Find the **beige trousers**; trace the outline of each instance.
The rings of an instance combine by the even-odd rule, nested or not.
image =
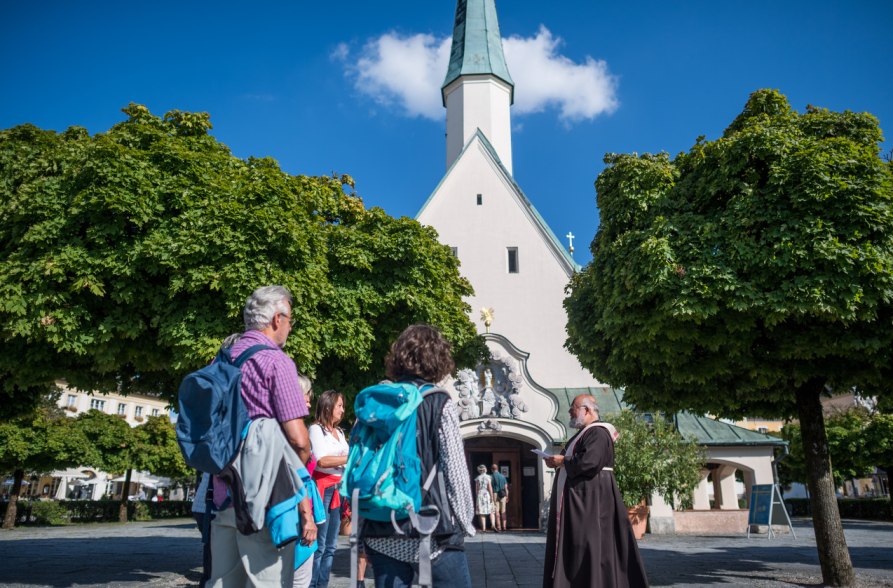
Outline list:
[[[292,585],[294,570],[294,545],[290,544],[278,550],[271,541],[269,531],[265,528],[256,534],[242,535],[235,526],[235,511],[231,508],[217,513],[211,524],[211,540],[212,564],[211,577],[206,586],[214,588],[225,588],[262,587],[266,586],[279,588]]]

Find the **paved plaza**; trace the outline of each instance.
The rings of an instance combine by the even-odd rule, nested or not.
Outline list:
[[[195,526],[187,519],[139,523],[76,525],[52,528],[22,528],[0,532],[0,587],[118,586],[150,585],[164,587],[196,585],[199,574],[201,546]],[[821,581],[811,521],[800,518],[795,521],[796,539],[786,534],[770,540],[764,536],[747,538],[742,534],[714,537],[646,536],[639,544],[652,586],[759,586],[764,587],[819,586]],[[475,588],[541,587],[545,537],[537,532],[482,533],[468,541],[467,551]],[[893,586],[893,522],[845,521],[847,539],[861,587]],[[349,588],[348,552],[342,539],[333,570],[331,588]]]

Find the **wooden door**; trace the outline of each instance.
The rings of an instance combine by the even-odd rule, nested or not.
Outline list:
[[[521,483],[520,458],[518,450],[506,450],[504,451],[494,451],[492,455],[492,462],[498,465],[500,471],[507,479],[509,486],[508,502],[506,508],[507,528],[518,527],[522,527],[521,508]]]

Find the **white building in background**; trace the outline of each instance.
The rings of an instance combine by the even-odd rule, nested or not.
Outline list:
[[[157,397],[133,394],[126,396],[115,394],[92,394],[69,388],[64,383],[58,382],[59,386],[63,391],[56,404],[70,416],[75,416],[93,409],[109,414],[118,415],[132,427],[140,425],[150,416],[171,416],[167,401]]]
[[[550,493],[553,474],[530,449],[555,449],[568,439],[567,410],[575,395],[587,393],[596,398],[606,419],[622,408],[622,393],[598,382],[565,348],[567,315],[563,307],[564,289],[574,273],[580,269],[513,178],[511,116],[515,87],[504,59],[494,0],[458,0],[449,67],[441,90],[446,113],[446,173],[418,213],[417,220],[436,229],[442,242],[450,247],[461,262],[460,270],[476,291],[470,299],[472,318],[487,341],[494,360],[461,373],[451,389],[460,411],[461,427],[470,468],[496,462],[510,481],[509,522],[511,527],[539,528],[541,510]],[[746,510],[739,509],[737,480],[744,485],[747,500],[752,484],[773,483],[772,458],[778,440],[716,421],[690,415],[678,415],[679,429],[702,442],[709,458],[693,501],[697,510],[722,514],[720,525],[746,521]],[[653,532],[701,531],[704,517],[683,520],[657,497],[652,506]]]
[[[93,468],[71,468],[42,475],[33,475],[26,477],[21,496],[35,498],[75,499],[98,500],[104,496],[119,497],[123,491],[128,495],[150,497],[161,488],[170,486],[170,480],[143,472],[133,471],[129,489],[124,488],[124,476],[113,476]],[[93,409],[109,414],[117,415],[133,427],[139,426],[150,416],[171,416],[167,401],[156,397],[139,395],[91,394],[70,388],[61,380],[58,385],[62,391],[57,403],[67,416],[74,417]],[[10,479],[3,490],[8,493],[12,483]]]

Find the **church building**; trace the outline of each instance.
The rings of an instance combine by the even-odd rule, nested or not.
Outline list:
[[[543,508],[548,502],[553,473],[531,449],[558,450],[572,433],[567,425],[569,404],[577,394],[589,393],[597,399],[605,420],[622,407],[622,392],[600,383],[565,348],[567,315],[563,307],[566,285],[579,267],[513,178],[511,112],[516,90],[504,57],[494,0],[458,0],[449,65],[441,91],[446,114],[446,172],[419,212],[416,220],[437,230],[441,242],[451,247],[461,263],[460,272],[471,282],[475,293],[468,301],[475,321],[493,356],[488,364],[461,371],[451,390],[458,405],[469,466],[497,464],[509,480],[508,522],[513,528],[541,528]],[[777,440],[709,419],[687,415],[683,422],[706,448],[709,461],[694,503],[696,509],[709,510],[709,490],[714,489],[714,510],[739,511],[736,472],[746,489],[755,483],[772,483],[772,459]],[[686,525],[656,496],[652,503],[652,532],[672,532]]]

